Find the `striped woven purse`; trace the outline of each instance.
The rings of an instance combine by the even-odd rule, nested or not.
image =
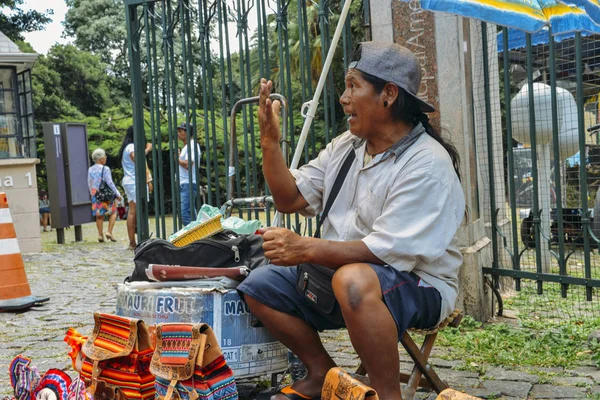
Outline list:
[[[216,337],[210,326],[204,323],[193,324],[169,323],[167,324],[158,324],[156,330],[156,349],[151,363],[150,370],[156,377],[156,399],[163,400],[175,399],[180,400],[217,400],[238,399],[237,388],[232,370],[226,363]]]
[[[141,320],[129,318],[108,314],[94,313],[95,326],[92,334],[83,345],[81,353],[82,357],[76,363],[76,369],[85,381],[88,392],[93,395],[101,388],[103,393],[111,389],[115,394],[113,398],[140,399],[145,400],[155,398],[154,378],[149,369],[150,362],[153,354],[153,350],[145,323]]]

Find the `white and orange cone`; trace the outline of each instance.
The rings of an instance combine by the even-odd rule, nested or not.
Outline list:
[[[2,278],[0,281],[0,312],[24,310],[38,303],[43,302],[48,300],[48,298],[39,298],[31,295],[31,291],[26,274],[22,257],[19,247],[13,222],[9,211],[7,197],[5,193],[0,193],[0,275]]]

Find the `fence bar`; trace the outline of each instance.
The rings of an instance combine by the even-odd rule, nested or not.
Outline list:
[[[156,137],[154,133],[156,130],[156,123],[154,111],[155,104],[154,103],[155,100],[154,85],[157,78],[154,74],[152,68],[152,55],[153,55],[150,37],[150,29],[148,4],[145,4],[143,8],[143,13],[145,29],[146,60],[148,68],[147,69],[148,80],[147,84],[148,96],[148,100],[150,111],[150,120],[151,142],[153,147],[152,151],[153,169],[153,176],[157,176],[156,171]],[[160,232],[160,222],[159,218],[155,218],[155,227],[157,234]],[[156,192],[154,192],[155,207],[156,207],[158,198]]]
[[[508,269],[499,269],[484,267],[482,270],[484,274],[489,274],[501,276],[505,276],[540,281],[579,285],[582,286],[586,286],[590,288],[600,288],[600,280],[596,279],[592,279],[580,278],[572,276],[564,276],[546,273],[537,273],[526,271],[519,271]]]
[[[125,6],[126,10],[128,39],[128,50],[130,63],[130,67],[132,98],[132,105],[134,120],[134,153],[138,155],[135,158],[136,182],[145,182],[146,178],[145,173],[145,163],[144,150],[145,138],[143,104],[143,93],[141,83],[141,60],[139,48],[141,26],[137,11],[137,6]],[[136,188],[136,220],[138,239],[141,242],[149,237],[147,217],[148,217],[148,203],[146,197],[146,185],[137,183]]]
[[[186,34],[189,31],[190,27],[187,23],[187,9],[185,6],[185,0],[179,0],[180,33],[180,37],[182,44],[182,56],[183,76],[184,88],[183,86],[184,96],[184,106],[185,114],[184,119],[188,128],[186,130],[186,138],[188,146],[188,155],[191,155],[190,149],[191,139],[193,139],[192,133],[192,129],[189,129],[191,111],[189,99],[190,97],[189,88],[193,88],[193,82],[190,86],[190,76],[193,72],[188,70],[188,44]],[[187,194],[191,200],[193,197],[192,177],[191,175],[192,171],[188,166],[188,171],[187,171],[189,182]],[[189,216],[191,221],[194,219],[193,212],[193,206],[190,202]],[[180,203],[181,208],[181,199],[179,196],[177,199]],[[184,217],[182,209],[182,222]]]
[[[312,82],[310,63],[311,56],[310,51],[310,45],[308,19],[307,15],[306,4],[303,0],[298,0],[298,5],[299,37],[301,50],[300,55],[302,91],[302,104],[304,104],[313,97]],[[307,163],[310,161],[309,154],[316,154],[315,127],[311,123],[310,130],[310,142],[305,140],[304,149],[304,162]],[[313,218],[307,220],[308,235],[312,235],[312,228]],[[292,131],[290,136],[294,137],[294,131]]]
[[[325,142],[330,142],[330,118],[332,118],[329,108],[326,106],[329,98],[328,92],[329,86],[328,84],[329,80],[329,73],[327,77],[322,89],[324,101],[324,120],[325,138]],[[329,10],[329,0],[321,0],[319,3],[319,23],[321,32],[329,32],[329,21],[327,13]],[[321,54],[322,60],[325,60],[328,49],[326,35],[321,35]]]
[[[169,149],[174,149],[178,143],[173,143],[174,127],[177,123],[177,117],[175,111],[176,106],[174,68],[173,43],[173,23],[171,17],[172,10],[170,0],[163,2],[162,13],[163,48],[164,56],[168,61],[164,63],[165,98],[167,107],[168,128],[167,126]],[[177,201],[173,201],[173,197],[178,196],[178,187],[176,184],[178,180],[178,173],[177,162],[174,157],[174,152],[169,150],[169,163],[171,175],[172,213],[172,226],[173,232],[178,231],[179,205]]]
[[[254,112],[248,112],[249,122],[249,132],[245,131],[245,137],[249,139],[248,146],[250,150],[247,154],[247,156],[251,156],[251,160],[247,160],[246,169],[249,173],[250,179],[246,183],[247,188],[252,188],[251,194],[255,195],[259,195],[258,190],[258,180],[256,160],[256,150],[254,130]],[[247,82],[247,96],[252,96],[253,92],[253,88],[252,75],[250,67],[251,59],[247,19],[254,4],[254,0],[248,3],[248,7],[244,12],[244,19],[246,26],[244,34],[244,43],[246,50],[246,65],[245,63]],[[258,212],[255,210],[255,219],[259,218]],[[247,215],[250,220],[251,217],[250,210]],[[279,46],[282,47],[288,48],[288,46]]]
[[[555,41],[550,27],[548,32],[549,44],[549,68],[551,88],[551,102],[552,124],[553,149],[554,153],[554,166],[556,202],[557,221],[562,222],[558,224],[558,241],[559,247],[557,260],[559,267],[559,271],[561,275],[567,275],[566,263],[564,245],[564,228],[562,223],[563,218],[560,163],[560,146],[559,141],[557,100],[556,89]],[[561,293],[562,297],[566,297],[567,293],[568,285],[561,283]]]
[[[160,221],[160,226],[161,230],[158,229],[158,224],[156,234],[166,238],[165,197],[165,176],[163,168],[162,131],[160,100],[156,99],[155,104],[155,110],[156,132],[152,134],[155,139],[156,145],[152,144],[154,148],[153,157],[156,153],[156,160],[153,159],[155,211],[155,218]],[[159,82],[158,53],[156,35],[157,26],[156,21],[157,15],[155,14],[156,10],[155,4],[152,4],[149,9],[152,13],[151,23],[150,27],[152,31],[152,68],[154,76],[154,92],[157,97],[159,93]]]
[[[533,83],[533,60],[532,51],[531,34],[527,32],[526,37],[527,65],[528,91],[529,99],[529,116],[532,166],[533,186],[533,223],[535,234],[536,250],[536,266],[538,273],[542,273],[543,268],[542,263],[541,234],[541,221],[540,217],[541,211],[539,208],[539,189],[537,161],[537,148],[535,116],[535,107]],[[543,294],[543,286],[542,281],[537,281],[537,290],[538,294]]]
[[[488,169],[488,173],[490,196],[491,218],[493,258],[492,263],[492,268],[498,268],[498,255],[497,220],[495,192],[495,181],[493,163],[493,132],[491,110],[489,68],[488,38],[487,29],[487,24],[482,21],[482,47],[483,65],[484,87],[484,98],[485,104],[486,126]]]
[[[511,257],[513,269],[520,270],[520,259],[518,241],[518,235],[516,207],[516,198],[514,176],[515,176],[514,167],[514,159],[512,129],[512,119],[510,103],[511,103],[511,82],[509,70],[508,28],[502,27],[504,51],[503,55],[504,89],[506,109],[506,124],[507,146],[508,170],[509,179],[508,179],[511,210],[512,242],[512,251],[508,251]],[[517,278],[515,281],[515,287],[517,291],[521,291],[521,280]]]
[[[582,203],[581,218],[584,246],[584,263],[585,277],[591,279],[591,264],[590,253],[591,253],[589,237],[590,223],[588,199],[587,171],[586,167],[585,136],[584,105],[583,80],[583,71],[581,47],[582,47],[581,32],[576,32],[575,37],[576,76],[577,98],[577,114],[579,141],[580,163],[579,162],[581,199]],[[586,300],[592,301],[592,288],[586,285]]]
[[[191,159],[193,153],[193,162],[191,166],[188,162],[188,174],[190,199],[189,203],[190,209],[190,220],[193,221],[195,217],[195,213],[198,208],[196,203],[199,180],[199,163],[197,117],[197,109],[195,87],[195,73],[193,51],[192,43],[194,43],[192,36],[192,22],[191,18],[192,10],[189,6],[188,0],[185,0],[184,6],[185,10],[185,23],[186,27],[185,34],[187,50],[186,52],[187,58],[187,66],[189,77],[189,87],[192,88],[190,95],[191,104],[190,107],[190,113],[187,118],[191,124],[192,128],[186,130],[186,136],[189,136],[191,139],[187,141],[188,160]],[[194,179],[196,182],[196,188],[193,187]],[[191,145],[193,139],[194,146]]]

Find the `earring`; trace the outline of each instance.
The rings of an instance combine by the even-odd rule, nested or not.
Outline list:
[[[384,101],[383,104],[386,109],[388,106],[388,102],[386,101]]]

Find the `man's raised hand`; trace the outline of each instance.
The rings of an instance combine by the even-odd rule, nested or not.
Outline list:
[[[275,146],[279,147],[280,134],[279,117],[281,105],[278,100],[273,101],[269,98],[271,94],[273,85],[272,81],[262,78],[260,82],[259,99],[259,105],[258,116],[260,132],[260,143],[263,148],[271,146]]]

